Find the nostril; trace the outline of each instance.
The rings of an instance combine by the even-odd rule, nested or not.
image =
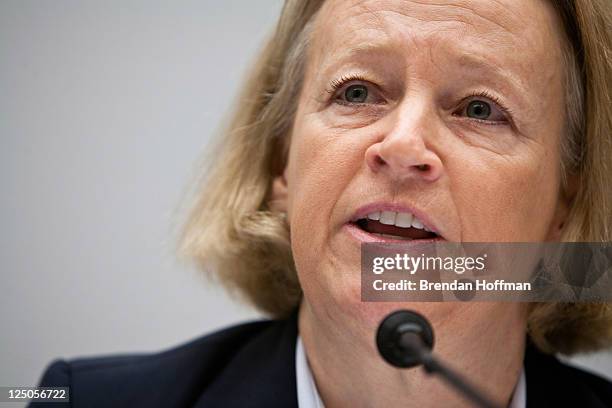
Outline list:
[[[428,181],[434,181],[440,176],[442,169],[441,162],[434,152],[426,151],[398,151],[402,149],[393,149],[380,143],[375,143],[366,150],[364,160],[373,173],[385,172],[393,178],[401,179],[414,177],[421,178]]]

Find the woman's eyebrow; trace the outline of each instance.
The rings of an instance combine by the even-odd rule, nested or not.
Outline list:
[[[344,48],[337,52],[333,52],[331,58],[324,58],[319,72],[327,73],[347,64],[347,63],[367,61],[368,62],[378,59],[385,60],[377,68],[384,71],[388,71],[396,76],[399,69],[405,67],[402,57],[396,52],[390,44],[386,43],[360,43]]]
[[[529,95],[529,90],[524,81],[521,81],[519,77],[513,73],[511,69],[504,69],[500,64],[492,63],[489,58],[482,57],[472,53],[469,54],[465,53],[458,56],[455,60],[458,66],[463,70],[467,70],[484,78],[492,78],[498,85],[502,87],[505,93],[511,93],[518,98],[523,100],[525,95]]]

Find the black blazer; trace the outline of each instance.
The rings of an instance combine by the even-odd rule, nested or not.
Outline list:
[[[29,407],[131,407],[165,407],[297,407],[297,390],[295,370],[295,349],[297,337],[297,320],[295,314],[291,319],[280,321],[265,321],[243,324],[211,334],[170,350],[155,354],[132,355],[55,361],[46,369],[39,386],[70,386],[71,404],[51,403],[32,403]],[[595,408],[612,407],[612,383],[597,376],[561,363],[556,358],[541,353],[529,346],[525,358],[528,408],[565,407],[590,407]]]

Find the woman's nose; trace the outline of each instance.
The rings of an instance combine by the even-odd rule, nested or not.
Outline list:
[[[382,172],[396,180],[401,180],[409,178],[418,179],[429,182],[433,182],[440,178],[443,170],[443,165],[439,156],[426,145],[424,133],[432,131],[426,127],[416,126],[397,126],[393,131],[386,135],[382,141],[371,146],[367,149],[365,158],[368,165],[376,174]]]

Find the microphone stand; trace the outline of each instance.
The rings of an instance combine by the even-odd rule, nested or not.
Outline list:
[[[408,368],[422,365],[427,373],[439,375],[445,382],[480,408],[501,408],[492,401],[464,379],[462,375],[447,366],[434,357],[431,351],[434,344],[434,337],[433,328],[426,318],[416,312],[405,310],[400,310],[390,314],[379,325],[376,338],[377,347],[382,357],[391,365],[401,368]]]

